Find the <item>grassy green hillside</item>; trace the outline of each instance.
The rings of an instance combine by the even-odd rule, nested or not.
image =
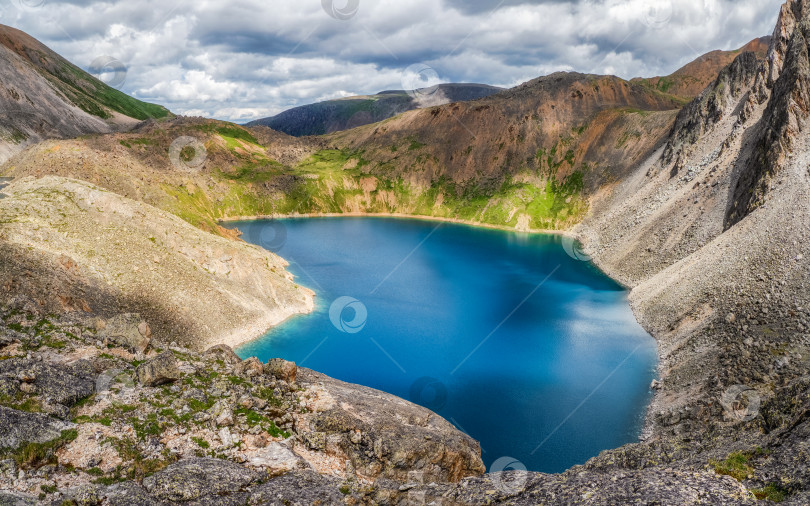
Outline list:
[[[118,90],[111,87],[68,62],[64,61],[49,73],[41,67],[40,72],[76,105],[89,114],[105,119],[111,118],[112,111],[140,120],[165,118],[170,114],[169,110],[162,106],[140,101]]]
[[[104,119],[110,119],[115,112],[140,120],[168,117],[170,113],[165,107],[141,101],[109,86],[68,61],[38,41],[23,32],[8,26],[0,25],[0,44],[15,53],[25,61],[31,64],[34,69],[71,102],[89,114]]]

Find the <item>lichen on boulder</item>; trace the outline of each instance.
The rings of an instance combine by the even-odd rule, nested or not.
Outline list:
[[[146,386],[151,387],[173,382],[181,378],[181,374],[178,368],[177,361],[174,355],[171,351],[166,351],[138,366],[135,371],[138,382]]]
[[[109,340],[117,344],[127,347],[137,353],[144,353],[150,344],[152,335],[150,327],[146,321],[142,320],[139,314],[129,313],[115,316],[105,322],[103,330],[99,333],[99,337]]]

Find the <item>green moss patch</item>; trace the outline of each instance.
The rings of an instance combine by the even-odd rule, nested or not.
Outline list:
[[[752,474],[754,469],[750,464],[750,455],[745,453],[735,452],[729,455],[724,461],[712,461],[712,465],[716,473],[730,476],[740,481],[746,479]]]

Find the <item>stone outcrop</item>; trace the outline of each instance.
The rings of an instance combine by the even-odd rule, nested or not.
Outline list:
[[[56,364],[52,365],[30,359],[14,357],[7,360],[0,361],[0,381],[4,378],[12,385],[11,389],[15,395],[16,393],[12,387],[16,386],[16,390],[31,394],[39,395],[45,402],[54,403],[70,406],[79,400],[91,395],[95,390],[94,378],[88,377],[86,372]]]
[[[304,442],[310,449],[323,450],[341,462],[350,461],[354,474],[367,479],[382,477],[405,481],[410,472],[421,472],[428,480],[454,482],[466,477],[478,475],[484,472],[479,443],[459,431],[447,421],[429,410],[380,391],[345,383],[306,369],[299,369],[298,385],[302,388],[302,401],[309,411],[296,416],[297,429],[304,434]]]
[[[205,351],[206,355],[210,355],[219,358],[228,363],[233,365],[241,363],[241,358],[235,353],[231,347],[223,344],[218,344]]]
[[[324,476],[309,470],[310,472],[290,473],[271,480],[264,484],[254,488],[251,492],[250,499],[252,504],[276,503],[281,504],[342,504],[346,502],[348,496],[343,492],[349,492],[350,488],[334,477]]]
[[[244,504],[249,496],[244,490],[250,485],[259,481],[262,476],[258,473],[245,468],[237,464],[219,459],[201,458],[197,459],[186,459],[170,466],[158,473],[145,479],[143,484],[146,490],[155,498],[162,501],[181,502],[195,501],[204,504],[214,497],[223,498],[232,498],[234,504]]]
[[[140,384],[151,387],[173,382],[180,379],[181,375],[177,365],[177,361],[174,355],[171,351],[166,351],[138,366],[134,372]]]
[[[27,443],[46,443],[60,438],[64,430],[70,429],[73,425],[42,414],[24,412],[0,406],[0,449],[16,449]]]
[[[100,337],[131,349],[137,353],[144,353],[148,347],[151,341],[151,329],[146,321],[142,320],[139,314],[122,314],[114,317],[103,323],[104,328],[100,333]]]
[[[265,371],[269,374],[275,376],[275,377],[288,383],[295,383],[297,372],[297,367],[295,363],[280,359],[271,359],[265,367]]]

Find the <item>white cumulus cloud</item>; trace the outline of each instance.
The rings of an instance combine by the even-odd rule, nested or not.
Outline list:
[[[360,0],[358,12],[344,20],[325,11],[320,0],[265,0],[199,1],[49,0],[37,8],[38,1],[0,0],[0,22],[21,28],[84,69],[103,55],[119,60],[128,71],[122,90],[139,98],[160,103],[179,113],[206,115],[239,122],[274,114],[287,108],[324,99],[398,89],[410,80],[404,70],[418,64],[432,68],[442,81],[471,82],[510,86],[559,70],[614,74],[626,78],[666,74],[713,49],[734,49],[772,31],[782,0],[415,0]],[[339,12],[346,1],[334,0]]]

